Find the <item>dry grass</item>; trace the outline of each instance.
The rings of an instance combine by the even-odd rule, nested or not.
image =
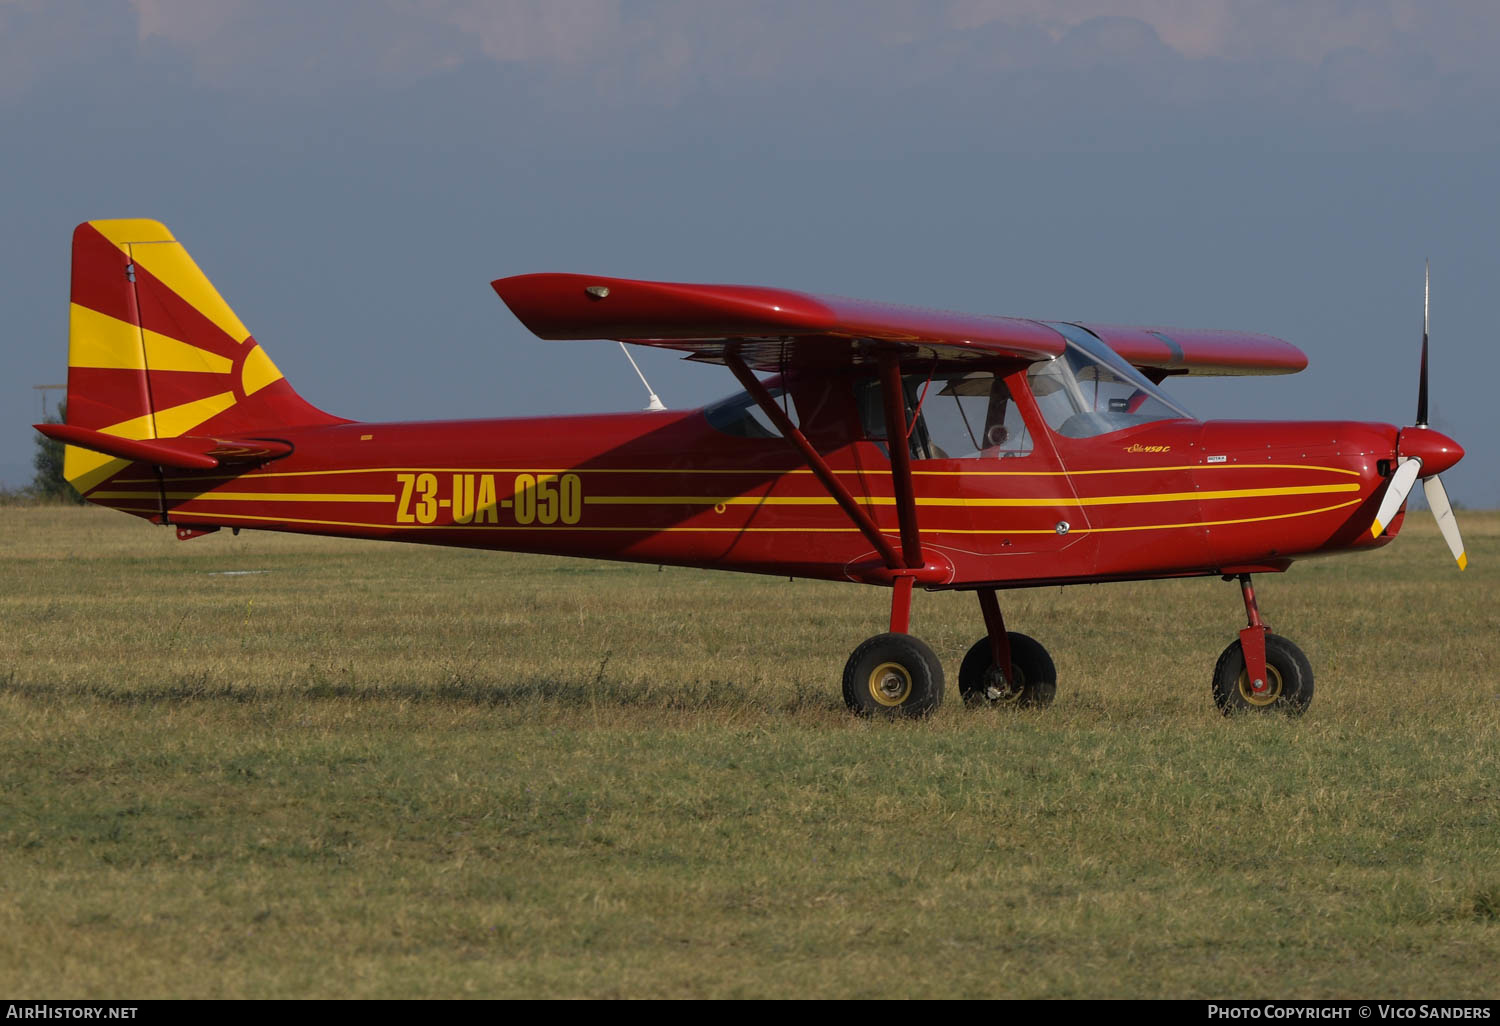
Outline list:
[[[850,648],[884,626],[885,595],[851,586],[247,533],[186,542],[107,510],[0,510],[0,794],[0,990],[50,996],[1493,996],[1500,983],[1500,676],[1496,675],[1500,515],[1460,513],[1473,565],[1460,576],[1422,516],[1388,549],[1364,557],[1310,562],[1259,585],[1263,611],[1313,658],[1318,693],[1305,719],[1221,719],[1207,692],[1213,661],[1241,624],[1237,589],[1212,580],[1022,592],[1007,599],[1007,619],[1051,648],[1061,674],[1058,704],[1042,713],[967,712],[954,698],[925,724],[856,722],[841,709],[837,678]],[[951,665],[980,633],[977,606],[967,595],[920,595],[913,626]]]

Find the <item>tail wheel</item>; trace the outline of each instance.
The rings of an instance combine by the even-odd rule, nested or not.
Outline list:
[[[1312,671],[1307,657],[1296,645],[1279,635],[1266,634],[1267,688],[1258,694],[1252,689],[1239,640],[1232,643],[1221,655],[1215,668],[1212,685],[1215,702],[1226,716],[1247,712],[1300,714],[1305,711],[1312,699],[1314,687]]]
[[[1012,661],[1011,673],[1007,676],[997,673],[988,636],[982,638],[973,645],[962,662],[959,674],[959,690],[965,702],[972,707],[1002,705],[1043,708],[1050,705],[1055,698],[1057,675],[1052,659],[1044,647],[1028,635],[1008,631]]]
[[[917,638],[906,634],[888,633],[867,639],[852,654],[846,664],[843,677],[843,694],[846,704],[859,715],[923,717],[937,709],[941,702],[944,680],[941,664],[929,646]]]

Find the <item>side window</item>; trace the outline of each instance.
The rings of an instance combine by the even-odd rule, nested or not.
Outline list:
[[[933,381],[923,406],[923,418],[935,446],[945,451],[949,458],[1000,458],[1026,455],[1032,451],[1032,441],[1004,380],[989,372],[975,372]]]
[[[711,426],[724,433],[740,437],[759,439],[780,438],[781,434],[757,403],[747,392],[740,392],[705,408],[703,412]],[[789,393],[780,387],[769,387],[769,392],[794,425],[801,427],[796,407]]]
[[[949,372],[933,375],[904,375],[906,425],[911,425],[908,440],[912,459],[955,458],[1001,458],[1026,455],[1032,451],[1032,439],[1003,379],[990,372]],[[856,384],[856,397],[866,438],[882,443],[886,440],[882,391],[878,382],[864,379]],[[913,424],[913,415],[920,409],[920,415]]]

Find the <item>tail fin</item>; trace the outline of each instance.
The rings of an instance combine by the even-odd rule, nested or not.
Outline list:
[[[161,223],[149,220],[100,220],[78,225],[73,238],[67,425],[138,442],[182,436],[237,436],[274,434],[277,428],[345,422],[308,404],[293,389],[185,250]],[[64,475],[73,486],[85,494],[130,464],[129,460],[70,444],[65,451]]]

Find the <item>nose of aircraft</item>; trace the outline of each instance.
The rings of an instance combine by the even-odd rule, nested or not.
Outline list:
[[[1453,514],[1452,508],[1439,474],[1457,463],[1464,455],[1464,449],[1450,438],[1423,425],[1401,428],[1396,445],[1397,456],[1406,458],[1392,474],[1371,529],[1372,536],[1378,538],[1402,504],[1420,475],[1426,499],[1441,532],[1461,571],[1467,567],[1467,557]]]
[[[1442,473],[1460,461],[1464,455],[1464,450],[1457,442],[1440,432],[1424,426],[1402,428],[1397,445],[1397,454],[1402,457],[1417,458],[1422,461],[1421,473],[1424,478]]]

